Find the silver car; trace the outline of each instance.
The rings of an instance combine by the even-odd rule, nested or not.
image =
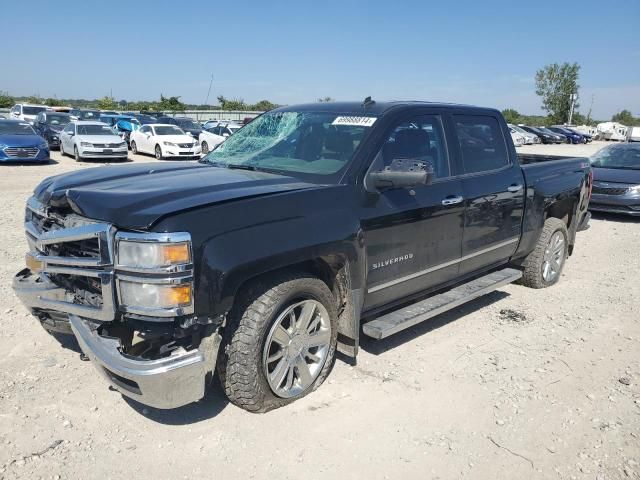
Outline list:
[[[74,121],[69,123],[60,134],[60,151],[62,155],[73,155],[76,161],[80,161],[89,158],[96,158],[126,160],[128,152],[127,144],[122,138],[115,134],[109,126],[102,122],[88,121]]]

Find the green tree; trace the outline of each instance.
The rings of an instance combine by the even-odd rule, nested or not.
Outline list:
[[[237,111],[248,110],[248,106],[246,104],[243,99],[228,99],[221,95],[217,97],[217,98],[221,108],[224,110],[232,110]]]
[[[109,96],[103,96],[98,102],[98,108],[102,110],[114,110],[117,106],[117,104],[114,98]]]
[[[507,123],[514,124],[519,123],[522,116],[521,116],[519,112],[514,109],[509,108],[502,111],[502,114],[507,122]]]
[[[44,100],[44,104],[48,106],[61,106],[65,105],[65,103],[59,99],[53,98],[52,99],[51,97]]]
[[[548,65],[537,71],[535,76],[536,88],[536,94],[542,98],[542,108],[547,111],[551,119],[555,123],[563,123],[568,121],[571,104],[571,94],[578,94],[579,88],[578,82],[580,66],[576,63],[571,64],[566,62],[561,65],[556,63]],[[577,99],[574,105],[574,109],[578,109]]]
[[[279,106],[267,100],[261,100],[255,104],[250,106],[250,110],[257,111],[261,111],[265,112],[273,109],[278,107]]]
[[[634,117],[632,113],[628,110],[625,109],[613,115],[611,119],[612,121],[617,122],[623,124],[627,126],[640,126],[640,118]]]
[[[25,103],[34,104],[41,104],[45,101],[38,95],[31,95],[25,99]]]
[[[0,89],[0,108],[8,108],[12,107],[15,103],[15,99],[11,96],[5,91],[1,91]]]
[[[161,94],[160,99],[158,106],[160,111],[181,112],[186,109],[184,104],[180,100],[180,96],[176,96],[166,97]]]

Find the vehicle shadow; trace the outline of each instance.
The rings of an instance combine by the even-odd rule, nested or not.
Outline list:
[[[444,326],[462,317],[500,301],[509,296],[506,292],[497,290],[464,304],[454,309],[436,316],[389,337],[381,340],[374,339],[361,334],[360,339],[360,345],[365,351],[374,355],[380,355],[405,343],[414,340],[418,337]]]
[[[83,158],[79,163],[88,164],[93,164],[95,165],[100,164],[104,165],[117,164],[121,164],[133,162],[133,159],[128,157],[122,160],[110,159],[102,159],[98,158],[92,159]]]
[[[26,161],[4,161],[0,162],[0,165],[13,166],[27,166],[36,167],[48,165],[54,165],[59,163],[58,161],[53,159],[49,159],[48,161],[38,162],[30,161],[32,162]]]
[[[176,409],[166,410],[154,408],[140,403],[128,397],[121,395],[122,399],[135,411],[139,414],[159,423],[167,425],[183,425],[195,423],[215,417],[228,405],[229,401],[225,395],[216,373],[213,379],[205,388],[205,396],[199,401]],[[74,335],[55,332],[50,333],[60,344],[64,348],[75,352],[81,355],[81,350]]]
[[[592,211],[592,220],[600,220],[619,223],[640,223],[640,216],[635,217],[623,214],[619,214],[603,212]]]
[[[186,405],[178,408],[167,410],[150,407],[142,404],[126,396],[122,396],[122,399],[135,411],[139,414],[159,423],[166,425],[184,425],[196,423],[216,417],[229,403],[229,402],[223,391],[217,375],[213,375],[213,380],[205,389],[205,396],[197,402]]]

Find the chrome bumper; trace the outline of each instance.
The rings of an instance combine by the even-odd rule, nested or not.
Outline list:
[[[120,339],[100,336],[97,330],[92,329],[87,321],[75,315],[70,315],[69,320],[73,331],[83,352],[90,358],[94,365],[106,380],[122,394],[143,404],[162,409],[176,408],[198,400],[204,396],[207,373],[214,370],[221,336],[217,333],[203,339],[199,349],[190,351],[181,350],[168,357],[154,360],[143,360],[127,356],[121,352]]]

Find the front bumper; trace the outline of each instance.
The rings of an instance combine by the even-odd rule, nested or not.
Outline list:
[[[602,212],[623,214],[636,217],[640,215],[640,196],[636,195],[617,195],[593,194],[589,204],[588,210]]]
[[[87,147],[78,147],[78,152],[81,157],[90,158],[123,158],[127,157],[128,153],[128,149],[125,144],[125,147],[113,148]]]
[[[24,269],[15,276],[13,282],[13,289],[21,301],[48,331],[74,334],[82,350],[94,363],[97,369],[110,385],[124,395],[146,405],[163,409],[176,408],[198,400],[204,396],[207,374],[214,370],[221,338],[218,332],[203,338],[198,349],[190,350],[179,349],[167,357],[150,360],[129,356],[122,352],[120,339],[100,335],[99,330],[100,322],[93,322],[74,314],[65,313],[52,307],[69,309],[62,306],[69,293],[49,281],[45,275],[32,273],[29,269]]]
[[[163,146],[163,155],[166,157],[174,157],[199,158],[201,155],[201,148],[198,143],[197,147],[191,148],[185,148],[169,146]]]
[[[49,148],[46,148],[28,147],[29,153],[24,153],[20,152],[16,153],[10,146],[4,149],[0,149],[0,162],[46,162],[50,161],[50,153]],[[31,152],[32,149],[38,151],[34,153]],[[21,147],[15,147],[20,149]]]
[[[189,351],[179,351],[165,358],[150,360],[143,360],[130,357],[121,353],[121,344],[118,338],[101,336],[98,330],[92,328],[90,323],[74,315],[70,315],[69,320],[73,331],[83,352],[89,357],[103,377],[122,394],[139,402],[156,408],[167,409],[179,407],[201,399],[204,395],[205,391],[207,373],[213,371],[220,343],[220,335],[216,333],[202,340],[200,348]]]

